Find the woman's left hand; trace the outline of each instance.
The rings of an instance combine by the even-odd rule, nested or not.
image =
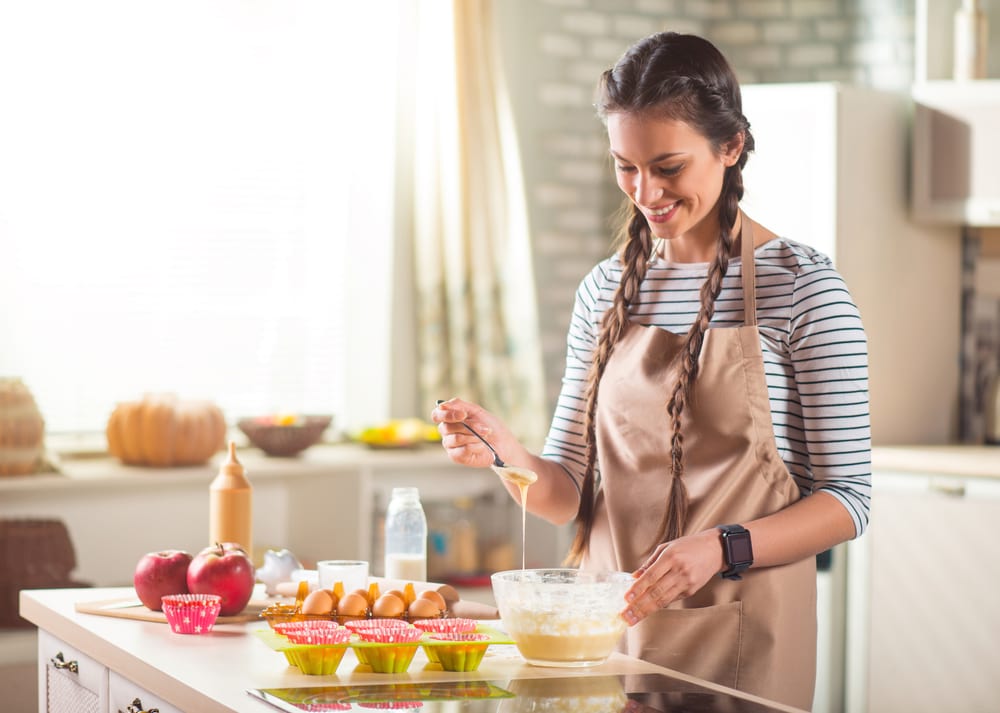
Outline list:
[[[717,529],[712,529],[679,538],[668,543],[660,544],[642,566],[632,574],[637,579],[625,595],[628,604],[622,615],[631,627],[650,614],[677,600],[690,596],[702,588],[709,580],[723,569],[724,562],[720,537]]]

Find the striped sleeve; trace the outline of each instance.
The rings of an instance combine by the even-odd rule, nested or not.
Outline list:
[[[854,521],[856,536],[861,535],[868,526],[871,491],[871,437],[868,386],[868,358],[867,341],[859,313],[841,276],[828,264],[815,264],[812,269],[804,269],[796,274],[791,303],[789,342],[790,360],[799,396],[801,419],[814,491],[824,491],[836,497],[848,511]]]
[[[566,364],[560,392],[542,456],[558,463],[565,469],[579,490],[586,466],[584,428],[586,380],[593,360],[593,353],[597,342],[600,313],[607,307],[608,275],[609,262],[605,261],[594,268],[581,282],[577,290],[567,336]]]

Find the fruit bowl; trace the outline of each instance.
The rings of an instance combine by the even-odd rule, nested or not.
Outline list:
[[[236,424],[247,437],[252,445],[262,450],[270,456],[285,457],[295,456],[318,442],[333,420],[331,415],[297,415],[295,416],[269,416],[240,419]]]
[[[492,588],[504,626],[527,662],[538,666],[579,667],[600,664],[611,654],[626,628],[626,623],[619,614],[625,605],[624,595],[634,580],[629,572],[585,571],[565,568],[503,571],[492,575]]]

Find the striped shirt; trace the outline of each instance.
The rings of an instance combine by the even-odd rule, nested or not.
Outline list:
[[[853,518],[857,537],[868,525],[871,485],[867,342],[860,316],[844,282],[827,256],[805,245],[778,237],[755,249],[757,317],[777,450],[804,496],[821,489],[839,499]],[[598,264],[579,284],[568,334],[566,369],[543,456],[561,464],[579,485],[584,472],[583,411],[586,379],[603,314],[611,305],[621,277],[622,265],[617,255]],[[640,300],[631,309],[631,321],[686,334],[700,309],[700,290],[708,271],[708,264],[679,264],[657,259],[649,268],[640,288]],[[744,322],[740,258],[732,259],[710,324],[711,328],[738,327]]]

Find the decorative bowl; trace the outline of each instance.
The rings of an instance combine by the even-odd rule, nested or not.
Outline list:
[[[625,605],[624,595],[635,579],[628,572],[582,571],[575,569],[532,569],[499,572],[492,575],[492,587],[502,621],[526,661],[538,666],[579,667],[600,664],[611,654],[626,628],[626,623],[619,614]]]
[[[318,442],[333,420],[331,415],[306,415],[302,416],[278,417],[271,416],[240,419],[236,424],[247,437],[252,445],[262,450],[270,456],[285,457],[295,456]]]

